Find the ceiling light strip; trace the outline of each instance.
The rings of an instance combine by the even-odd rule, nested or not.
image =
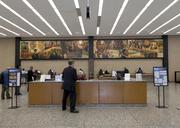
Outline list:
[[[32,35],[33,34],[29,32],[17,25],[5,18],[1,16],[0,15],[0,19],[1,19],[7,22],[17,28],[30,35],[31,37]]]
[[[64,19],[59,11],[56,6],[53,0],[48,0],[50,4],[59,18],[68,32],[71,36],[72,34],[72,33],[66,23]]]
[[[98,12],[98,16],[102,16],[103,3],[103,0],[99,0],[99,7]]]
[[[149,1],[140,12],[135,18],[133,21],[124,32],[123,34],[126,34],[128,31],[140,17],[147,9],[153,2],[155,0],[149,0]]]
[[[82,16],[78,16],[78,17],[80,24],[83,35],[85,35],[85,31],[83,23]]]
[[[140,30],[135,34],[139,34],[153,22],[163,14],[176,3],[180,0],[175,0],[170,4],[163,10],[157,15],[149,22]]]
[[[158,30],[166,25],[180,16],[180,13],[178,14],[163,24],[151,32],[149,33],[152,34]]]
[[[110,36],[111,35],[116,27],[119,20],[124,10],[125,9],[128,2],[128,0],[124,0],[123,4],[120,10],[116,19],[110,32]]]
[[[97,27],[96,31],[96,35],[100,35],[99,34],[100,27]]]
[[[164,32],[163,34],[165,34],[179,27],[180,27],[180,24]]]
[[[0,35],[4,36],[8,36],[6,34],[2,33],[0,33]]]
[[[78,16],[79,21],[80,25],[83,35],[85,35],[85,31],[83,22],[82,17],[80,12],[80,8],[78,0],[74,0],[75,5]]]
[[[78,0],[74,0],[75,6],[76,8],[80,8]]]
[[[103,0],[99,0],[99,4],[98,15],[97,22],[96,35],[99,35],[100,25],[102,13],[103,5]]]
[[[1,28],[11,33],[12,33],[17,36],[21,36],[19,34],[6,28],[7,27],[0,26],[0,28]]]
[[[50,28],[58,37],[59,35],[59,33],[47,22],[35,8],[26,0],[22,0],[36,15]]]
[[[30,22],[23,17],[18,13],[11,8],[7,5],[1,0],[0,0],[0,4],[10,11],[21,19],[35,29],[39,32],[44,36],[47,35],[39,29]]]

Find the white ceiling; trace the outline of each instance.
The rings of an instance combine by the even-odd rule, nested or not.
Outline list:
[[[47,0],[27,0],[47,21],[60,35],[57,37],[85,36],[136,36],[136,33],[157,15],[171,3],[175,0],[155,0],[140,17],[125,35],[122,34],[125,30],[148,2],[150,0],[129,0],[129,1],[112,35],[109,34],[117,17],[118,13],[122,6],[124,0],[104,0],[101,19],[100,26],[100,31],[99,35],[96,35],[97,19],[98,16],[99,0],[89,0],[90,3],[91,17],[90,19],[86,19],[86,12],[87,0],[79,0],[80,9],[81,13],[86,34],[83,36],[75,7],[74,0],[53,0],[72,33],[72,35],[70,35],[60,20]],[[46,34],[46,37],[56,37],[58,36],[29,8],[26,5],[22,0],[1,0],[14,10]],[[20,27],[33,34],[33,36],[31,36],[7,22],[1,19],[0,20],[0,26],[6,27],[8,29],[17,33],[22,37],[43,37],[43,35],[35,29],[18,17],[11,12],[0,4],[0,16],[4,17]],[[180,13],[180,0],[175,4],[157,19],[139,34],[141,36],[146,36],[150,35],[149,33],[164,23],[172,18],[176,15]],[[152,35],[163,35],[163,31],[164,32],[174,27],[180,23],[180,16],[178,18],[169,23],[154,33]],[[6,37],[15,37],[17,36],[0,27],[0,33],[6,34]],[[176,33],[180,31],[180,27],[178,27],[166,34],[168,35],[179,35]],[[5,37],[3,36],[0,34],[0,37]]]

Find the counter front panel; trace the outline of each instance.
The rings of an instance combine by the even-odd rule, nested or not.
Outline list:
[[[88,80],[84,81],[78,81],[77,84],[76,88],[77,92],[77,103],[80,104],[107,104],[111,103],[116,104],[146,104],[147,102],[147,88],[146,81],[132,81],[102,80]],[[52,82],[54,81],[48,82],[40,82],[36,81],[34,82],[30,82],[29,85],[29,105],[57,105],[61,104],[62,99],[63,95],[63,90],[61,89],[62,85],[62,82]]]

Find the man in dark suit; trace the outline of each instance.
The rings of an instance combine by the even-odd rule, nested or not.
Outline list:
[[[74,61],[69,61],[68,64],[70,65],[63,70],[63,75],[62,77],[64,82],[63,83],[63,88],[64,90],[62,104],[62,109],[63,111],[66,110],[66,102],[69,95],[70,95],[70,112],[74,113],[78,113],[80,111],[77,111],[75,107],[76,105],[76,87],[77,73],[75,68],[74,67]]]
[[[33,67],[31,66],[29,70],[28,71],[28,75],[27,73],[28,77],[28,82],[33,81],[34,77]],[[29,85],[28,83],[27,91],[29,91]]]

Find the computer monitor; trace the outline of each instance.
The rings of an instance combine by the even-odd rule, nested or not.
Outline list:
[[[123,71],[117,71],[117,80],[124,80],[124,78],[125,72]]]

